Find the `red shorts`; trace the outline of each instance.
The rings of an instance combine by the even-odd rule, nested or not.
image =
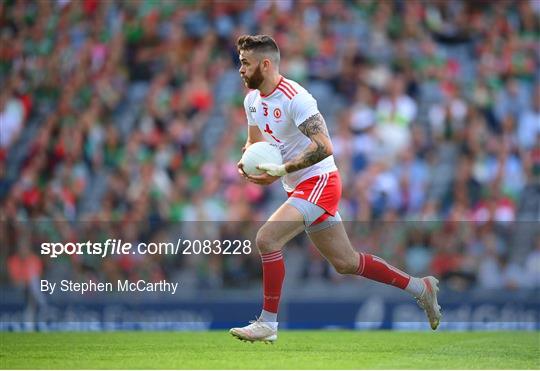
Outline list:
[[[329,216],[333,216],[337,213],[342,192],[341,179],[338,171],[318,175],[310,178],[298,184],[292,192],[287,192],[288,196],[306,200],[320,207],[325,210],[325,214],[318,218],[312,225],[318,224],[328,218]]]

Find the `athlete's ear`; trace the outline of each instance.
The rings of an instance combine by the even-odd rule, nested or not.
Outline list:
[[[271,63],[269,59],[263,59],[262,64],[263,70],[266,71],[270,68]]]

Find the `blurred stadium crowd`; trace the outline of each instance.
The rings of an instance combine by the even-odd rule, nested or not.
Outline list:
[[[185,228],[186,221],[224,220],[217,235],[254,239],[254,230],[241,227],[249,220],[263,221],[286,196],[278,183],[266,188],[244,182],[235,170],[247,132],[243,101],[246,91],[239,78],[235,40],[244,33],[273,34],[282,51],[281,73],[305,86],[316,98],[332,133],[335,156],[345,185],[341,211],[356,247],[372,252],[413,274],[434,273],[455,289],[540,287],[540,2],[533,0],[511,1],[293,1],[55,0],[9,0],[0,2],[0,200],[2,219],[1,281],[23,285],[37,276],[93,277],[97,279],[188,276],[198,288],[240,287],[259,282],[260,273],[258,253],[243,257],[130,257],[103,259],[80,258],[51,260],[39,257],[37,247],[41,240],[83,241],[114,236],[128,241],[177,239],[178,229],[200,231],[196,227]],[[316,254],[305,236],[300,236],[289,249],[301,268],[290,280],[317,280],[333,285],[340,280]]]

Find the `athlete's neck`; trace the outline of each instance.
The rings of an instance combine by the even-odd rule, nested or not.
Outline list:
[[[258,90],[260,91],[261,95],[266,96],[272,93],[276,88],[282,78],[282,77],[278,72],[270,77],[264,80],[262,84],[259,86]]]

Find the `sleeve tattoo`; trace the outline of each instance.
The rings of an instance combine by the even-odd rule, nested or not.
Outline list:
[[[326,124],[321,114],[317,113],[306,120],[298,126],[299,130],[311,140],[312,142],[300,155],[289,163],[286,168],[287,172],[293,172],[310,166],[319,162],[331,154],[331,150],[328,144],[330,143],[329,136]]]

